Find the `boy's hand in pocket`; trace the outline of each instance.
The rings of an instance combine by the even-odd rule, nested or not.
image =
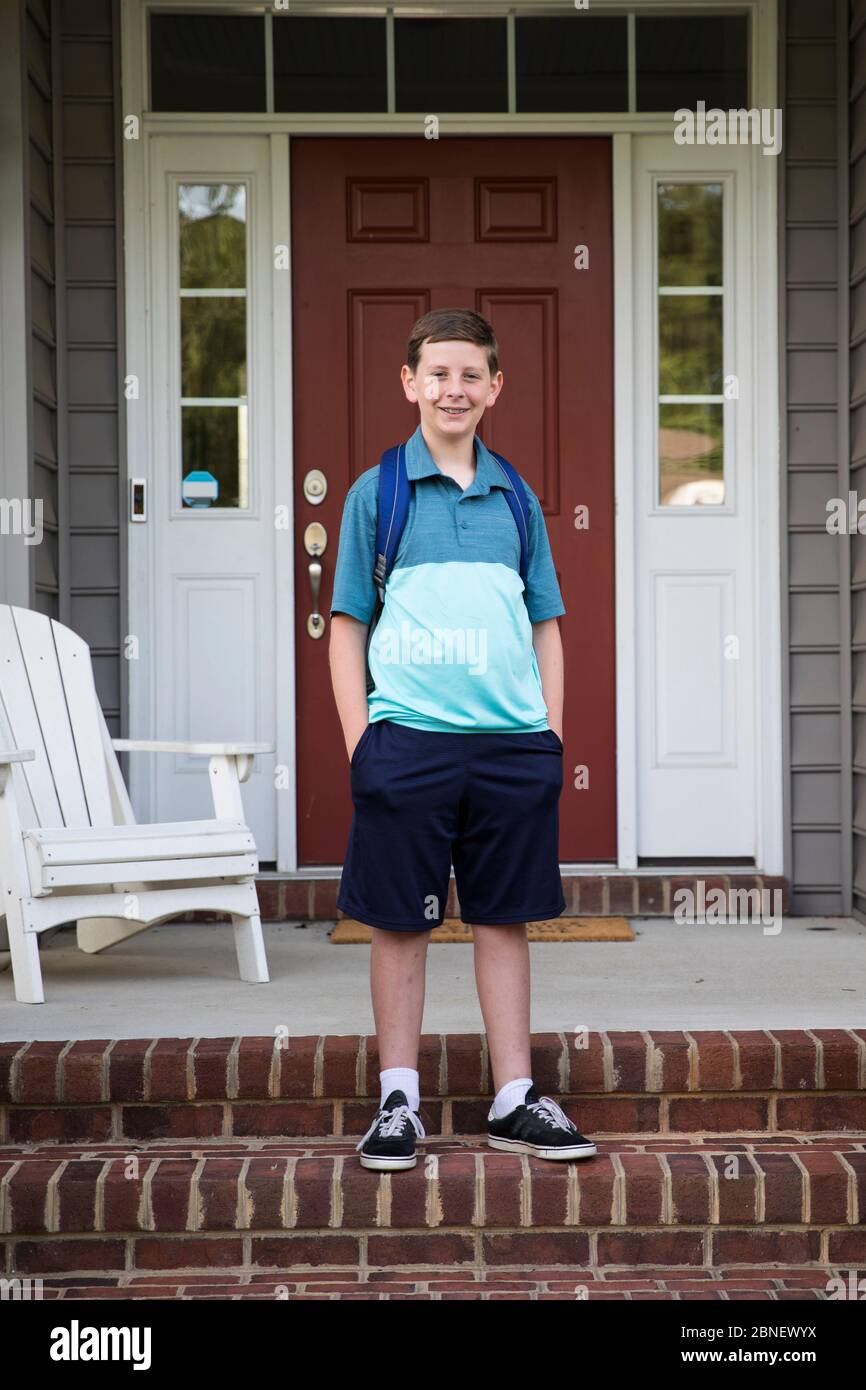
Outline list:
[[[347,744],[347,750],[350,764],[361,738],[369,724],[365,724],[360,730],[357,735],[350,744]]]

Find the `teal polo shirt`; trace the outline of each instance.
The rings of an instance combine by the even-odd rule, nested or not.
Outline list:
[[[531,488],[525,484],[530,509],[526,593],[520,574],[520,542],[516,523],[503,492],[512,488],[507,475],[479,438],[473,437],[477,475],[466,490],[441,471],[431,455],[419,425],[405,446],[406,472],[412,486],[407,521],[386,587],[384,607],[370,641],[369,666],[376,688],[368,694],[369,722],[385,719],[419,729],[438,732],[531,732],[549,728],[532,636],[532,624],[565,614],[540,503]],[[345,498],[330,613],[344,612],[369,625],[378,597],[373,579],[379,464],[364,471],[352,484]]]

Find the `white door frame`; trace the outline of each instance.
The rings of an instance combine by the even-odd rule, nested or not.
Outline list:
[[[620,113],[458,116],[443,119],[443,134],[468,135],[610,135],[613,149],[614,383],[616,626],[617,868],[636,868],[636,721],[634,524],[634,421],[633,408],[634,300],[632,249],[639,230],[633,226],[632,193],[633,141],[643,134],[672,134],[671,118],[632,111]],[[123,111],[132,132],[124,140],[125,320],[127,372],[139,377],[140,401],[127,407],[127,450],[130,476],[149,476],[150,447],[145,411],[136,407],[147,399],[151,345],[148,339],[149,286],[144,231],[148,203],[146,142],[153,133],[264,134],[270,137],[274,245],[291,247],[290,138],[293,134],[422,136],[419,114],[391,112],[364,116],[294,113],[148,113],[147,15],[156,0],[121,0]],[[751,278],[753,286],[752,340],[755,365],[753,439],[756,459],[756,525],[763,542],[758,548],[758,650],[763,660],[763,678],[755,694],[755,724],[761,771],[756,788],[756,866],[767,875],[783,873],[783,736],[780,563],[781,529],[777,490],[779,467],[777,237],[777,162],[754,149],[752,192],[756,232]],[[306,878],[339,874],[339,865],[298,870],[295,789],[295,656],[292,636],[277,644],[277,709],[285,712],[276,729],[277,765],[285,770],[286,790],[277,800],[278,871]],[[287,506],[290,526],[293,520],[291,272],[274,271],[274,362],[280,389],[274,391],[275,496]],[[777,0],[670,0],[662,7],[649,0],[632,0],[629,10],[746,10],[752,27],[750,106],[775,109],[777,102]],[[295,597],[291,546],[279,547],[275,581],[278,633],[293,634]],[[151,708],[130,707],[130,737],[149,737]],[[150,578],[130,553],[130,592],[142,597]],[[131,784],[132,800],[143,817],[153,798],[145,778]],[[159,0],[158,8],[215,9],[215,0]],[[474,0],[464,8],[503,13],[510,7],[498,0]],[[518,11],[550,10],[550,0],[517,0]],[[593,14],[622,7],[613,0],[593,0]],[[459,14],[463,0],[452,0],[442,13]],[[562,864],[564,872],[595,866]],[[316,8],[295,0],[293,11]]]
[[[30,289],[29,207],[25,113],[26,92],[22,91],[24,19],[18,7],[4,6],[0,18],[0,500],[0,602],[29,608],[35,548],[13,529],[14,514],[33,517],[30,479],[32,431]]]
[[[151,480],[154,432],[153,409],[158,408],[156,357],[164,351],[164,345],[151,341],[151,294],[158,292],[151,279],[153,259],[147,237],[156,190],[150,187],[149,137],[146,133],[135,144],[136,156],[125,180],[125,249],[127,284],[126,349],[127,380],[134,388],[127,405],[129,478],[147,478],[149,500],[157,495]],[[274,571],[262,577],[273,589],[275,600],[275,710],[282,707],[277,693],[294,690],[294,652],[292,639],[276,641],[276,633],[292,633],[294,601],[291,539],[293,534],[292,495],[291,303],[289,266],[275,255],[271,260],[270,283],[261,290],[261,300],[273,306],[273,352],[265,354],[272,362],[273,379],[262,393],[271,416],[259,432],[269,442],[265,453],[273,458],[275,506],[287,508],[288,525],[275,532]],[[278,778],[275,791],[277,866],[288,870],[295,867],[295,827],[293,722],[277,718],[274,732]],[[154,520],[130,525],[128,497],[126,523],[129,527],[129,611],[153,628]],[[270,242],[275,247],[285,244],[288,218],[288,136],[272,132],[268,138],[271,218]],[[138,754],[130,762],[130,795],[141,819],[154,819],[157,776],[154,755]],[[147,680],[130,682],[130,728],[132,737],[155,735],[156,674],[152,667]],[[188,125],[175,133],[188,145],[197,138]],[[141,646],[147,652],[155,651],[154,634],[148,631]],[[199,137],[213,147],[212,134]]]
[[[758,869],[771,876],[784,873],[783,780],[779,772],[784,766],[781,613],[781,560],[782,524],[777,491],[779,460],[777,225],[777,161],[757,147],[751,150],[751,197],[754,238],[750,280],[752,285],[749,354],[753,367],[752,413],[749,444],[755,459],[753,509],[756,564],[755,669],[761,673],[754,690],[754,716],[757,753],[755,858]],[[647,425],[635,416],[635,358],[655,355],[655,344],[637,342],[634,270],[634,240],[647,232],[634,224],[634,134],[614,134],[614,288],[616,512],[616,595],[618,868],[637,867],[637,750],[636,588],[636,434]],[[681,162],[672,163],[672,179],[682,173]],[[695,155],[694,171],[701,173],[700,155]]]

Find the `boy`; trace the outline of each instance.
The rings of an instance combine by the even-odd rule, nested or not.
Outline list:
[[[373,575],[379,466],[370,467],[353,482],[345,500],[331,608],[330,669],[350,765],[354,814],[337,903],[343,912],[372,926],[371,989],[380,1059],[381,1104],[375,1120],[357,1147],[365,1167],[392,1171],[415,1166],[415,1136],[426,1137],[420,1118],[418,1059],[429,932],[443,921],[452,857],[462,920],[473,926],[476,980],[497,1093],[487,1119],[490,1146],[555,1159],[590,1158],[596,1151],[552,1099],[537,1096],[530,1073],[529,958],[525,922],[559,916],[565,907],[558,861],[558,803],[563,781],[562,753],[563,659],[557,617],[564,612],[540,504],[525,483],[530,506],[526,598],[520,574],[520,535],[502,489],[512,487],[505,471],[476,436],[476,427],[503,387],[492,325],[474,311],[457,309],[428,312],[413,327],[401,376],[406,398],[419,406],[420,424],[404,448],[411,504],[368,654],[375,689],[366,694],[365,645],[377,598]]]

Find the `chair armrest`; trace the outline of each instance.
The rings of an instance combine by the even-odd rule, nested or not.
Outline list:
[[[7,783],[11,785],[10,781],[12,774],[12,764],[21,763],[35,759],[35,750],[0,750],[0,796],[5,800]]]
[[[185,753],[191,755],[214,756],[250,755],[257,753],[270,753],[275,751],[275,745],[268,743],[215,743],[151,740],[111,739],[112,747],[120,751],[140,751]]]

